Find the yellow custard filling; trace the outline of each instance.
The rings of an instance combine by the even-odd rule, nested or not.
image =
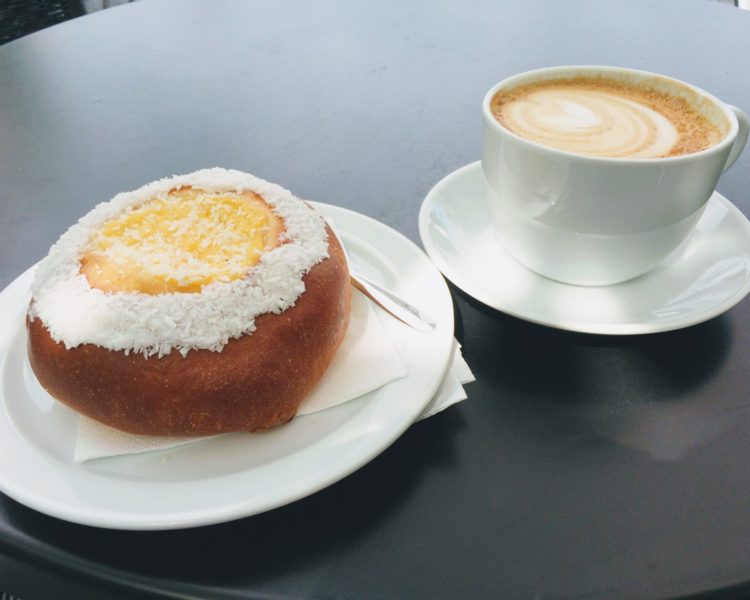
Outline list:
[[[217,281],[231,281],[243,277],[260,259],[263,253],[279,245],[284,223],[259,196],[252,192],[211,192],[187,187],[172,191],[165,197],[150,200],[118,217],[104,223],[93,237],[81,260],[81,273],[85,275],[92,287],[111,292],[131,291],[152,294],[179,292],[198,292],[204,286]]]

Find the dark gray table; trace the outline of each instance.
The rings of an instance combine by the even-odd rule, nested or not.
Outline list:
[[[486,598],[607,597],[642,598],[750,591],[750,300],[706,324],[667,334],[631,338],[599,337],[551,331],[487,310],[455,290],[458,335],[478,381],[469,388],[470,400],[414,427],[377,459],[340,483],[292,505],[237,522],[201,529],[153,533],[117,532],[77,526],[44,516],[0,495],[0,590],[31,600],[65,597],[126,597],[144,589],[174,597]],[[142,1],[65,23],[0,48],[0,288],[41,257],[67,226],[98,202],[162,176],[217,165],[242,169],[281,183],[304,197],[349,207],[379,219],[417,241],[417,209],[431,185],[452,170],[479,157],[480,99],[489,85],[517,71],[548,65],[585,63],[616,64],[658,71],[687,80],[750,112],[750,14],[706,0],[556,1],[353,3],[343,1],[202,2]],[[750,150],[722,180],[719,190],[750,215]]]

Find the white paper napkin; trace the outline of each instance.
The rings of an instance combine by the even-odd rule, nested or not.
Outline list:
[[[349,329],[340,349],[323,377],[311,394],[302,404],[297,414],[309,414],[341,404],[407,375],[407,371],[395,347],[383,328],[375,311],[368,300],[354,289],[352,300],[352,315]],[[81,416],[79,420],[74,459],[78,463],[99,458],[167,449],[201,440],[206,437],[174,437],[146,436],[125,433],[88,418]],[[461,353],[459,344],[454,341],[453,358],[445,378],[436,394],[419,418],[426,418],[467,397],[461,384],[475,380]]]
[[[450,366],[436,393],[416,420],[421,420],[434,415],[454,404],[467,398],[463,385],[473,382],[475,378],[470,368],[462,356],[460,344],[454,338],[453,354]]]

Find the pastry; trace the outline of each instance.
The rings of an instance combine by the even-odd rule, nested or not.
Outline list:
[[[349,322],[351,294],[345,257],[339,243],[320,215],[285,189],[242,172],[219,169],[208,169],[155,182],[97,206],[64,234],[37,268],[27,320],[29,360],[35,375],[52,396],[86,416],[126,432],[154,435],[205,435],[235,431],[261,431],[289,421],[325,371],[343,339]]]

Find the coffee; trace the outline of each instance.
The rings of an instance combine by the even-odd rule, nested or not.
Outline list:
[[[640,84],[603,77],[573,77],[563,79],[543,80],[499,91],[491,99],[490,108],[493,116],[503,127],[524,138],[544,145],[578,154],[616,158],[660,158],[694,153],[717,144],[725,134],[726,126],[720,126],[703,114],[683,97]]]

